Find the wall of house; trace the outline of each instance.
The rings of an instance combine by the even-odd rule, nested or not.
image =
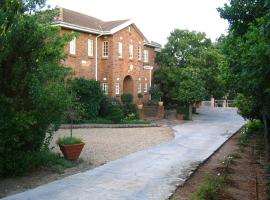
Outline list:
[[[102,36],[98,38],[98,79],[101,83],[108,83],[109,87],[109,96],[116,96],[116,89],[115,87],[116,83],[120,83],[120,95],[117,95],[119,99],[123,91],[123,84],[125,77],[130,76],[133,82],[133,90],[134,100],[137,101],[138,88],[138,84],[141,83],[141,90],[144,95],[144,102],[150,98],[148,92],[150,88],[150,70],[144,69],[144,66],[155,66],[155,59],[156,53],[152,47],[144,46],[144,37],[138,32],[134,26],[129,26],[119,31],[112,36]],[[80,32],[79,36],[76,40],[76,55],[69,54],[69,45],[66,46],[65,50],[68,54],[68,58],[64,61],[64,65],[73,69],[76,77],[83,77],[89,79],[95,79],[95,47],[96,35]],[[109,56],[106,58],[102,56],[102,51],[103,41],[109,41]],[[94,42],[94,55],[91,57],[88,56],[88,39],[92,39]],[[118,43],[120,40],[123,44],[123,57],[119,59],[118,52]],[[149,63],[144,63],[143,59],[144,57],[143,52],[146,48],[149,52]],[[129,59],[129,45],[133,44],[133,59]],[[141,61],[138,60],[138,47],[141,46],[142,50]],[[70,32],[72,30],[62,29],[62,33]],[[144,87],[147,82],[147,92],[144,92]]]
[[[73,55],[69,53],[69,48],[70,48],[69,44],[65,47],[65,51],[68,55],[65,61],[64,60],[64,65],[71,68],[73,71],[75,76],[78,77],[83,77],[87,79],[95,79],[95,44],[94,47],[94,55],[90,57],[88,55],[88,39],[92,39],[95,43],[95,38],[96,36],[91,34],[80,32],[78,37],[76,39],[76,53],[77,54]],[[66,29],[62,29],[62,34],[72,32],[72,30]]]

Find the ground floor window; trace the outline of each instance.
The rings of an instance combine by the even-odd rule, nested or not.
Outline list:
[[[120,85],[121,84],[117,83],[115,85],[115,94],[118,95],[120,94]]]
[[[108,83],[104,83],[103,82],[102,87],[104,94],[108,95]]]
[[[141,93],[142,91],[142,85],[140,81],[138,84],[138,93]]]
[[[145,94],[148,90],[148,85],[149,84],[145,83],[144,88],[144,89]]]

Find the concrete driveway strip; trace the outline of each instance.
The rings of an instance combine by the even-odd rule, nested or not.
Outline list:
[[[81,173],[76,174],[54,182],[32,189],[28,191],[4,198],[4,200],[165,200],[173,193],[178,185],[183,184],[193,170],[202,162],[210,156],[230,137],[246,122],[237,114],[236,109],[222,108],[204,108],[199,110],[200,114],[195,116],[193,121],[173,127],[175,131],[175,140],[162,143],[156,146],[134,153],[122,158],[108,163],[100,167]]]

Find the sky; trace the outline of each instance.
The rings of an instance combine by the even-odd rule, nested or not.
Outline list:
[[[62,7],[83,13],[100,19],[104,21],[109,21],[123,19],[132,19],[137,26],[143,33],[149,41],[154,41],[164,45],[167,43],[167,38],[174,29],[186,29],[190,31],[196,31],[205,32],[208,38],[211,38],[213,42],[222,34],[227,34],[228,23],[224,20],[220,18],[216,8],[221,7],[226,3],[228,3],[228,0],[131,0],[55,0],[48,0],[48,5]]]

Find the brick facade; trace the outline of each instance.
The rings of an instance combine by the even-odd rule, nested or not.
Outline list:
[[[135,101],[137,100],[138,86],[141,85],[141,93],[144,94],[144,102],[150,98],[148,93],[151,85],[151,74],[154,70],[150,69],[156,67],[155,59],[157,51],[157,47],[145,42],[145,38],[138,29],[135,24],[131,24],[123,28],[113,34],[108,34],[104,35],[100,34],[91,34],[87,32],[75,30],[64,27],[61,29],[63,33],[70,32],[77,32],[80,34],[76,39],[76,55],[69,54],[70,44],[66,46],[65,50],[68,56],[64,62],[64,66],[72,68],[76,77],[83,77],[87,79],[96,79],[96,58],[97,60],[97,77],[101,84],[106,83],[108,84],[108,94],[111,96],[115,96],[119,98],[122,93],[126,90],[133,94]],[[102,56],[103,42],[108,40],[109,48],[109,55],[105,58]],[[90,58],[88,55],[88,39],[93,40],[94,54]],[[129,45],[133,45],[133,59],[129,59]],[[144,50],[148,50],[149,58],[147,64],[144,59]],[[122,51],[122,58],[119,57],[119,42],[123,44]],[[116,88],[119,84],[120,95],[116,95]],[[141,60],[139,60],[138,49],[141,46]],[[97,42],[97,56],[96,53],[96,40]]]

